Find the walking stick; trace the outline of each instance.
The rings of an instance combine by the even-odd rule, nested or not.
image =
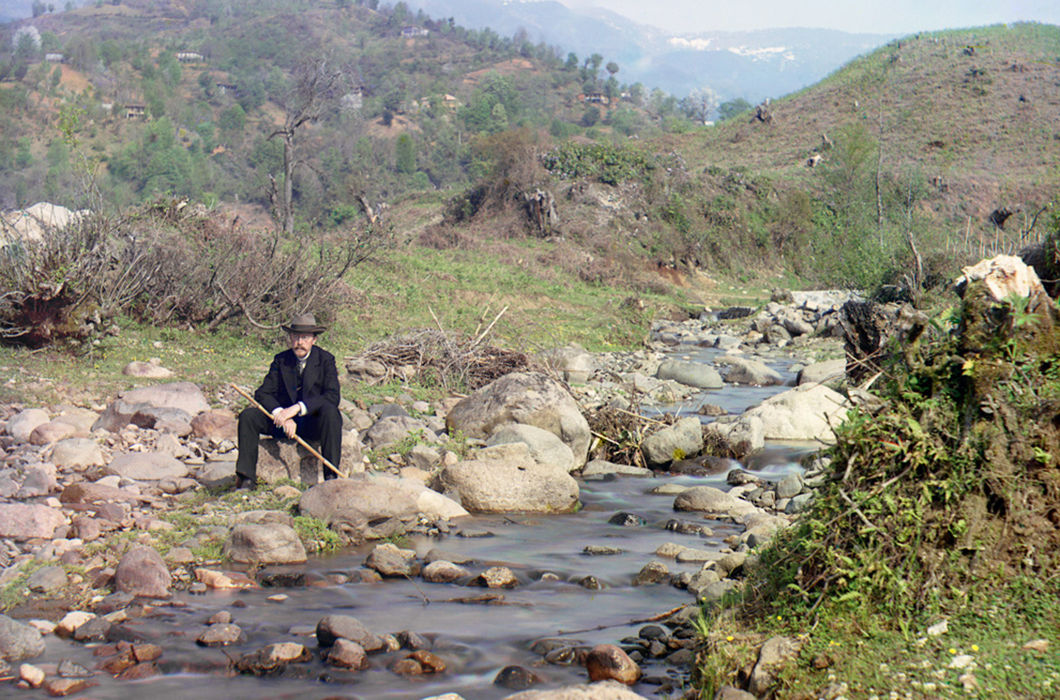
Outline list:
[[[319,452],[308,444],[302,437],[295,433],[293,437],[295,441],[316,457],[321,460],[323,464],[339,476],[343,478],[348,478],[348,475],[340,470],[328,460]],[[272,415],[258,402],[249,394],[233,383],[230,383],[230,387],[237,391],[239,394],[248,400],[263,413],[271,419]]]

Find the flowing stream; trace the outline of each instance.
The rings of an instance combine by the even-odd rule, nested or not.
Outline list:
[[[489,589],[426,583],[421,579],[208,592],[202,595],[178,593],[173,602],[124,625],[165,650],[158,664],[163,674],[138,681],[117,681],[102,673],[93,678],[99,684],[81,695],[102,700],[130,698],[220,700],[275,698],[321,699],[330,697],[406,700],[454,692],[469,700],[494,700],[515,692],[492,683],[500,669],[514,663],[541,677],[540,689],[587,681],[584,667],[546,664],[531,646],[536,639],[560,637],[585,644],[612,643],[637,634],[648,618],[690,602],[690,593],[665,584],[633,587],[632,580],[661,544],[673,542],[701,549],[721,549],[726,536],[740,533],[740,527],[720,521],[700,521],[695,514],[673,512],[673,495],[653,495],[650,490],[664,483],[726,487],[724,474],[709,477],[673,476],[584,481],[581,485],[582,510],[561,516],[477,516],[461,521],[460,528],[490,536],[409,540],[421,558],[434,548],[471,561],[464,566],[476,573],[495,563],[510,567],[522,584],[504,592],[502,604],[462,603],[452,599],[480,596]],[[230,659],[275,642],[296,641],[316,651],[315,624],[326,614],[351,614],[377,634],[412,631],[433,640],[432,651],[447,662],[446,673],[405,679],[386,668],[399,654],[371,655],[371,668],[355,673],[324,666],[317,654],[309,664],[297,664],[302,675],[259,678],[220,673]],[[668,409],[692,412],[705,401],[737,413],[788,387],[726,387]],[[209,616],[226,609],[248,637],[244,643],[223,648],[201,648],[195,642]],[[773,445],[742,466],[771,481],[799,468],[796,461],[806,448]],[[313,559],[303,568],[308,581],[324,582],[329,573],[347,574],[360,568],[371,545]],[[653,698],[667,676],[679,685],[683,671],[647,660],[641,666],[650,680],[633,687],[636,692]],[[47,659],[67,658],[93,669],[98,662],[91,649],[49,636]],[[674,517],[710,526],[712,538],[670,532],[663,525]],[[640,527],[623,527],[607,522],[617,512],[634,513],[646,522]],[[682,356],[707,362],[717,351],[681,347]],[[583,553],[588,544],[617,548],[621,553],[591,556]],[[700,564],[664,561],[671,573],[699,570]],[[770,364],[791,380],[790,360]],[[595,591],[578,583],[587,576],[595,577],[600,586]],[[282,592],[289,597],[281,603],[268,602],[266,597]]]

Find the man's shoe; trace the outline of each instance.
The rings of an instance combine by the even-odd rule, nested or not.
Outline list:
[[[237,473],[235,477],[235,490],[252,490],[256,488],[256,479],[251,478]]]

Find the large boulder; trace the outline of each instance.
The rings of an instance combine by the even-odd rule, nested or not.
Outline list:
[[[25,209],[13,211],[0,217],[0,242],[21,241],[43,241],[46,234],[64,229],[69,225],[78,221],[88,212],[84,210],[73,211],[65,207],[47,202],[38,202]]]
[[[76,437],[60,441],[52,449],[50,458],[56,465],[66,467],[77,467],[102,466],[105,462],[104,456],[99,445],[93,439]]]
[[[763,362],[759,360],[741,357],[734,355],[725,355],[717,358],[714,363],[728,368],[724,374],[725,381],[732,384],[764,386],[783,384],[784,380],[780,373],[770,368]]]
[[[36,538],[42,538],[51,539],[57,527],[65,524],[65,518],[60,510],[43,505],[14,503],[0,505],[0,537],[21,540]]]
[[[388,449],[411,437],[432,441],[436,440],[436,436],[429,429],[426,422],[406,415],[392,415],[381,418],[370,427],[365,434],[365,442],[371,449],[382,450]]]
[[[459,402],[447,415],[446,424],[451,433],[458,430],[469,436],[486,440],[496,427],[508,423],[516,423],[535,426],[553,433],[571,449],[578,468],[585,463],[591,436],[590,428],[576,401],[560,383],[541,373],[529,372],[513,372],[498,378]]]
[[[576,469],[574,456],[570,448],[553,433],[535,426],[519,424],[510,424],[501,426],[494,430],[487,441],[488,446],[521,442],[527,445],[533,458],[540,464],[552,465],[569,472]]]
[[[596,369],[596,361],[593,355],[577,344],[573,343],[566,346],[544,351],[537,356],[549,368],[557,373],[564,381],[571,383],[585,383]]]
[[[295,441],[283,439],[263,439],[260,443],[257,476],[258,481],[266,483],[275,483],[283,479],[290,479],[306,485],[314,485],[324,480],[325,472],[331,473],[330,469],[324,466],[321,460]],[[361,445],[355,433],[346,432],[342,440],[340,463],[336,466],[348,476],[364,471],[363,455]],[[318,452],[319,444],[310,443]]]
[[[723,387],[723,381],[717,370],[707,365],[700,363],[671,359],[667,359],[660,364],[656,373],[657,378],[664,380],[673,380],[683,385],[701,389],[718,389]]]
[[[737,517],[757,510],[753,505],[716,488],[707,486],[692,487],[677,495],[674,502],[674,509],[678,511],[689,511],[700,512],[706,517],[718,518],[729,517]]]
[[[305,548],[294,529],[288,525],[274,522],[260,523],[247,523],[236,525],[232,530],[224,546],[224,555],[233,561],[250,564],[286,564],[303,563],[307,560]]]
[[[42,409],[36,408],[26,409],[11,417],[7,422],[5,428],[7,434],[13,437],[19,442],[24,442],[28,441],[31,434],[38,426],[48,423],[50,418],[47,412]]]
[[[328,480],[305,491],[299,500],[299,511],[304,515],[308,515],[330,523],[338,519],[361,518],[372,520],[379,518],[414,516],[421,513],[429,516],[451,518],[469,514],[458,502],[426,487],[423,483],[413,479],[401,479],[386,475],[359,475],[348,479]]]
[[[703,449],[702,425],[698,417],[687,417],[679,420],[673,425],[661,429],[646,438],[642,444],[642,451],[649,464],[659,465],[697,455]]]
[[[574,685],[548,690],[528,690],[507,696],[502,700],[648,700],[645,696],[639,695],[617,681],[610,680],[582,685]]]
[[[824,384],[834,389],[842,385],[845,381],[846,359],[836,359],[815,363],[804,367],[799,373],[797,379],[797,385],[810,384]]]
[[[540,464],[534,460],[527,444],[518,442],[483,449],[472,458],[446,467],[441,473],[439,481],[443,491],[457,493],[463,506],[471,512],[488,513],[519,512],[555,513],[572,512],[578,505],[579,489],[577,481],[561,467]]]
[[[744,413],[741,418],[758,418],[762,423],[765,439],[803,441],[835,442],[832,428],[844,420],[850,404],[842,395],[826,386],[818,384],[806,384],[792,389],[772,397]]]

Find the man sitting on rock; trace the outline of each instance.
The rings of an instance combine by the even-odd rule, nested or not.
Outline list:
[[[342,420],[338,409],[340,390],[334,355],[315,345],[316,337],[327,329],[317,325],[313,314],[296,315],[289,326],[281,326],[288,334],[290,349],[275,355],[267,375],[253,396],[271,415],[271,419],[254,405],[242,411],[238,420],[238,456],[236,466],[236,488],[255,488],[260,434],[271,434],[275,437],[292,439],[296,434],[306,441],[320,440],[322,457],[337,467],[341,457]],[[325,468],[325,478],[333,478],[336,474]]]

